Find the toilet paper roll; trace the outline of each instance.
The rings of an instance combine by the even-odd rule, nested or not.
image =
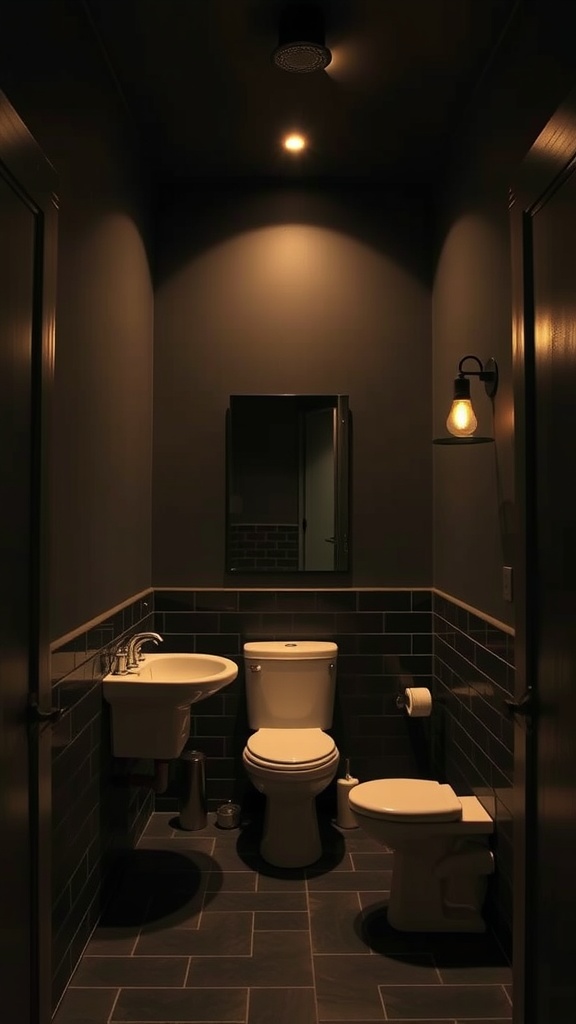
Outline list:
[[[352,788],[358,784],[358,779],[350,777],[337,779],[337,825],[342,828],[354,828],[358,827],[355,819],[349,805],[349,793]]]
[[[424,687],[415,687],[413,688],[406,688],[405,692],[406,706],[406,712],[411,717],[430,717],[432,709],[432,698],[430,690]]]

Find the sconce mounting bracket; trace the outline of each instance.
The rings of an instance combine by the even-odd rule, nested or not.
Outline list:
[[[498,385],[498,368],[495,359],[491,357],[483,365],[479,358],[473,355],[466,355],[459,361],[458,374],[459,378],[466,378],[472,376],[478,376],[480,380],[484,382],[487,395],[491,398],[495,396]],[[473,360],[478,365],[479,369],[474,371],[464,369],[464,364],[469,360]]]

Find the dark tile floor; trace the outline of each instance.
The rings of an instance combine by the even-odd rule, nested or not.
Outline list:
[[[325,854],[320,862],[304,870],[275,870],[258,858],[258,825],[247,824],[240,830],[224,831],[215,826],[211,815],[206,829],[193,833],[179,831],[174,813],[154,813],[136,850],[128,857],[122,885],[88,945],[58,1011],[54,1024],[180,1024],[194,1022],[254,1024],[303,1024],[388,1021],[453,1024],[474,1020],[475,1024],[503,1024],[511,1019],[511,973],[504,957],[488,936],[397,933],[386,922],[386,893],[390,877],[391,856],[357,830],[342,832],[326,822],[322,828]]]

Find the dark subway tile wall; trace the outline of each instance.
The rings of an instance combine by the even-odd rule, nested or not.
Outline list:
[[[55,648],[51,655],[53,705],[63,708],[64,714],[53,730],[52,776],[53,970],[53,1001],[56,1005],[72,974],[94,927],[98,921],[113,880],[115,861],[118,852],[134,845],[153,810],[152,789],[119,788],[113,783],[114,767],[110,749],[110,725],[107,705],[103,702],[101,681],[105,671],[105,654],[109,645],[123,635],[151,628],[153,623],[153,596],[137,600],[97,625]]]
[[[434,694],[435,712],[431,719],[431,747],[432,765],[435,776],[450,783],[459,794],[475,793],[495,820],[494,844],[496,872],[491,884],[488,906],[493,927],[504,948],[509,951],[511,946],[513,857],[512,842],[513,729],[504,701],[514,692],[514,637],[443,597],[434,594]]]
[[[192,708],[192,737],[194,745],[206,754],[208,807],[212,810],[230,798],[242,803],[254,797],[240,759],[249,730],[246,715],[242,651],[245,641],[289,638],[334,640],[339,647],[336,705],[332,732],[343,759],[349,758],[351,771],[363,781],[382,776],[429,774],[427,722],[407,719],[396,707],[396,695],[408,685],[430,686],[432,676],[431,595],[429,591],[391,590],[260,590],[185,591],[159,590],[155,592],[155,628],[164,638],[164,649],[218,653],[237,661],[240,675],[230,688]],[[155,801],[157,809],[175,810],[179,780],[175,776],[167,793]],[[321,798],[334,801],[335,782]]]

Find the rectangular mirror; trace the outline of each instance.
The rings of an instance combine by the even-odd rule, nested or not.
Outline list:
[[[228,416],[227,447],[227,520],[226,567],[229,572],[339,572],[348,570],[349,470],[349,408],[347,395],[231,395]]]

